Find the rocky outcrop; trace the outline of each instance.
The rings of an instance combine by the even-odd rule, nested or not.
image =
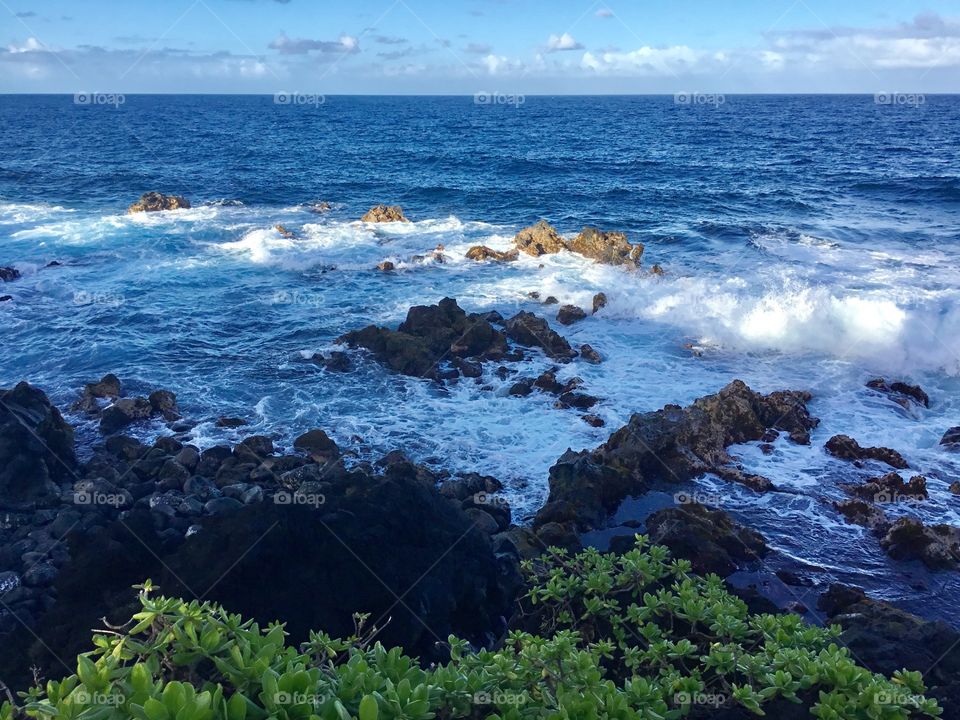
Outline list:
[[[286,228],[281,224],[275,224],[275,230],[279,233],[282,238],[288,239],[292,239],[296,237],[296,234]]]
[[[81,398],[73,405],[73,409],[93,414],[100,413],[100,400],[118,400],[121,395],[121,381],[116,375],[109,373],[103,377],[100,381],[86,384],[83,389]]]
[[[761,440],[770,428],[785,431],[794,442],[809,444],[809,432],[819,421],[810,416],[805,404],[811,397],[807,392],[783,391],[764,395],[754,392],[741,381],[734,381],[718,393],[701,398],[685,409],[671,404],[661,410],[634,415],[627,425],[613,433],[605,444],[593,451],[566,452],[551,470],[549,499],[535,519],[534,529],[551,522],[563,525],[570,531],[582,531],[597,527],[627,496],[643,494],[652,482],[684,482],[709,472],[758,490],[770,489],[772,485],[767,479],[747,474],[735,465],[725,448],[732,444]]]
[[[532,256],[537,257],[547,254],[552,254],[567,249],[566,243],[554,227],[544,220],[540,220],[535,224],[519,231],[514,238],[514,242],[518,250]]]
[[[568,362],[577,356],[576,351],[572,348],[567,340],[550,328],[546,320],[526,311],[522,311],[505,322],[505,333],[509,339],[523,346],[540,348],[549,358],[563,362]]]
[[[516,249],[508,251],[498,251],[485,246],[480,245],[471,247],[466,254],[466,258],[476,261],[482,261],[491,260],[501,262],[511,262],[517,260],[520,252]]]
[[[932,569],[956,569],[960,563],[960,529],[944,524],[928,526],[913,518],[904,517],[894,522],[880,542],[881,546],[893,558],[899,560],[919,560]]]
[[[912,385],[899,381],[888,383],[882,378],[877,378],[865,383],[867,387],[889,396],[893,401],[905,408],[909,407],[911,403],[915,403],[925,408],[929,408],[929,396],[919,385]]]
[[[174,421],[180,418],[175,394],[166,390],[156,390],[149,397],[117,398],[120,392],[119,380],[114,384],[115,376],[109,375],[99,382],[85,386],[84,394],[78,404],[82,408],[95,413],[99,407],[95,399],[101,396],[114,398],[114,402],[100,412],[100,431],[106,435],[115,433],[134,423],[146,421],[155,417],[161,417],[167,421]]]
[[[710,509],[698,503],[688,503],[681,506],[659,510],[650,515],[646,521],[647,533],[653,542],[669,547],[674,556],[690,560],[694,573],[703,574],[714,573],[722,577],[730,575],[742,565],[765,557],[768,553],[766,542],[760,533],[735,522],[728,513],[721,510]]]
[[[868,528],[876,535],[883,535],[889,529],[890,523],[884,512],[871,503],[857,499],[848,499],[834,503],[834,506],[848,522]]]
[[[832,455],[840,459],[858,462],[865,460],[874,460],[885,463],[897,469],[905,469],[910,466],[905,459],[896,451],[888,448],[878,447],[863,447],[854,439],[845,435],[835,435],[829,439],[825,445],[825,449]]]
[[[592,303],[592,313],[595,314],[601,309],[607,306],[608,300],[606,294],[601,292],[594,295]]]
[[[960,426],[949,428],[944,434],[941,439],[939,445],[946,447],[948,449],[953,450],[960,449]]]
[[[0,268],[0,281],[9,282],[20,278],[21,274],[16,268],[4,266]]]
[[[631,244],[628,240],[626,234],[619,232],[606,232],[593,227],[586,227],[567,245],[570,250],[601,263],[612,265],[621,265],[633,268],[638,267],[645,247],[641,243]]]
[[[381,362],[401,374],[432,379],[442,379],[447,376],[457,377],[460,373],[454,365],[458,360],[471,359],[482,361],[503,359],[509,353],[506,336],[492,325],[487,316],[475,314],[468,315],[453,299],[446,298],[434,306],[417,306],[410,308],[405,321],[395,330],[374,326],[346,334],[337,341],[367,349]],[[454,367],[441,368],[441,363],[446,363]]]
[[[559,308],[557,319],[562,325],[570,325],[586,318],[587,316],[585,311],[578,307],[573,305],[564,305]]]
[[[380,204],[373,207],[362,216],[361,221],[371,223],[406,222],[410,222],[404,215],[401,206],[389,206]]]
[[[148,192],[141,196],[137,201],[130,205],[127,212],[131,214],[142,212],[151,212],[182,209],[189,209],[191,206],[189,200],[181,196],[167,195],[157,192]]]
[[[76,463],[73,428],[65,421],[58,409],[51,405],[44,392],[22,381],[14,389],[0,390],[0,509],[8,510],[48,504],[59,495],[58,483],[70,476]]]
[[[879,503],[910,502],[920,502],[928,497],[925,477],[919,475],[911,477],[909,481],[905,481],[897,472],[891,472],[858,485],[849,484],[843,485],[844,489],[852,495],[864,499]]]

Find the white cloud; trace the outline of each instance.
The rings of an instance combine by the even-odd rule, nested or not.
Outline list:
[[[546,48],[548,52],[578,50],[583,49],[583,45],[576,41],[570,33],[565,32],[561,35],[552,34],[548,39]]]
[[[18,45],[15,43],[8,45],[7,49],[9,53],[20,53],[46,51],[46,49],[35,37],[29,37],[22,45]]]
[[[284,55],[305,55],[313,52],[339,54],[359,52],[359,42],[357,38],[346,34],[341,35],[337,40],[317,40],[305,38],[292,38],[281,32],[274,40],[269,43],[268,47]]]
[[[596,17],[605,18],[611,18],[615,16],[612,10],[604,6],[595,12]]]

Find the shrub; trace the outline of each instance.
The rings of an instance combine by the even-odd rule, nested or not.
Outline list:
[[[589,550],[572,557],[560,550],[524,566],[530,589],[521,603],[520,626],[536,631],[514,630],[500,649],[474,651],[465,641],[450,637],[450,662],[425,669],[398,648],[387,649],[373,639],[377,628],[365,628],[368,618],[358,615],[355,635],[341,640],[316,632],[299,649],[288,646],[282,624],[262,627],[212,604],[154,596],[149,582],[139,588],[142,608],[125,627],[96,633],[92,651],[78,657],[76,674],[23,693],[17,707],[7,701],[0,711],[0,720],[22,716],[68,720],[265,720],[429,720],[433,718],[596,718],[653,720],[703,716],[722,710],[783,717],[782,709],[795,704],[821,720],[890,719],[940,715],[936,702],[923,698],[924,687],[919,672],[897,672],[890,680],[860,667],[834,641],[839,629],[810,627],[795,615],[751,615],[742,601],[728,593],[719,577],[694,577],[686,561],[671,559],[667,550],[638,535],[636,548],[618,557]]]

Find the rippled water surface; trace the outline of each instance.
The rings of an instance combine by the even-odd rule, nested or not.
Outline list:
[[[771,457],[752,446],[735,449],[749,470],[770,477],[783,491],[760,496],[707,477],[698,485],[766,534],[775,548],[924,613],[949,617],[960,597],[957,573],[927,574],[914,565],[889,562],[868,532],[842,522],[829,503],[843,496],[836,484],[880,474],[827,458],[822,443],[837,432],[898,449],[929,479],[931,500],[920,508],[894,506],[889,512],[960,525],[960,499],[946,489],[960,474],[960,462],[937,446],[944,429],[960,423],[960,97],[929,96],[920,107],[874,105],[872,97],[728,97],[720,108],[675,105],[672,98],[528,98],[521,107],[475,105],[471,98],[329,98],[320,106],[282,106],[262,97],[128,97],[121,107],[75,106],[71,97],[0,97],[0,265],[15,265],[24,277],[0,288],[14,299],[1,304],[0,386],[28,378],[66,408],[84,382],[115,371],[131,393],[162,387],[176,391],[185,414],[200,420],[195,439],[201,446],[237,438],[211,422],[220,415],[240,415],[287,446],[298,433],[318,425],[366,457],[401,447],[420,460],[453,470],[476,470],[502,478],[519,517],[532,513],[545,498],[547,469],[566,448],[595,447],[634,412],[692,400],[740,377],[757,390],[808,389],[815,395],[810,410],[823,420],[808,448],[779,441]],[[582,376],[608,427],[595,430],[545,396],[513,398],[489,370],[484,385],[467,382],[445,387],[394,375],[359,357],[353,373],[330,373],[304,360],[350,329],[400,322],[409,306],[455,296],[465,309],[554,313],[527,297],[532,290],[587,307],[598,290],[611,299],[604,311],[561,332],[600,350],[605,363],[565,365],[560,377]],[[517,230],[543,216],[569,235],[588,223],[626,231],[667,274],[629,273],[565,254],[501,265],[468,261],[462,255],[475,243],[505,250]],[[931,396],[931,408],[906,411],[863,385],[880,375],[920,383]],[[194,209],[127,217],[125,207],[147,189],[187,195]],[[356,220],[377,202],[401,203],[413,224],[372,226]],[[443,243],[450,261],[441,265],[412,258]],[[383,259],[398,264],[394,275],[372,270]],[[544,358],[533,358],[526,376],[550,366]],[[294,240],[280,237],[277,222],[296,232]],[[310,211],[318,200],[332,203],[325,214]],[[80,436],[89,443],[97,434],[86,426]]]

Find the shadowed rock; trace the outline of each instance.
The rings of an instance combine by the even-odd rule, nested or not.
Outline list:
[[[12,267],[0,267],[0,281],[9,282],[17,279],[21,277],[21,273],[16,269]]]
[[[912,385],[899,381],[888,384],[884,378],[876,378],[866,383],[867,387],[887,395],[904,408],[908,407],[911,401],[915,402],[925,408],[929,408],[929,398],[926,392],[918,385]]]
[[[564,338],[550,328],[546,320],[526,311],[522,311],[505,322],[505,331],[508,338],[521,345],[541,348],[548,357],[559,361],[566,362],[576,357],[577,353]]]
[[[0,391],[0,507],[8,508],[47,502],[59,494],[57,483],[70,479],[75,463],[73,428],[64,420],[58,409],[51,405],[44,392],[22,381],[12,389]]]
[[[586,318],[587,316],[585,311],[578,307],[573,305],[564,305],[559,308],[557,319],[559,323],[566,325],[570,325]]]
[[[881,545],[892,558],[900,560],[919,560],[932,569],[956,569],[960,563],[960,529],[944,524],[928,526],[913,518],[903,517],[896,521],[881,540]]]

